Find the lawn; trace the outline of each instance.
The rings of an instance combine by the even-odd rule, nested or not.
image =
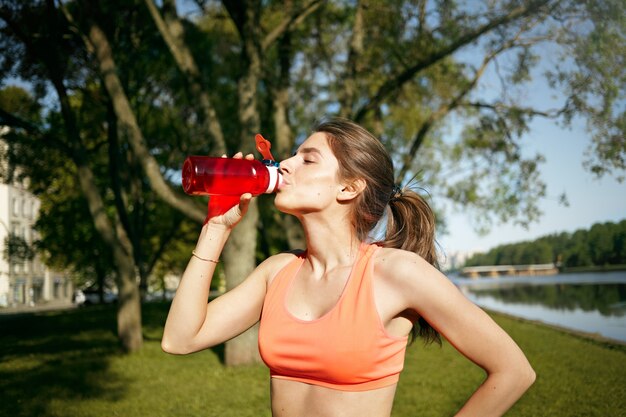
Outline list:
[[[125,416],[221,416],[270,416],[269,405],[268,372],[263,365],[229,368],[222,366],[220,348],[182,357],[167,355],[160,350],[159,341],[168,305],[156,303],[144,305],[144,349],[128,356],[121,353],[115,337],[115,312],[113,307],[96,307],[59,312],[0,317],[0,416]],[[535,385],[507,415],[516,416],[626,416],[626,347],[584,338],[547,327],[494,314],[497,322],[507,330],[527,354],[538,375]],[[451,416],[483,378],[483,373],[448,345],[423,347],[419,341],[409,348],[392,416]]]

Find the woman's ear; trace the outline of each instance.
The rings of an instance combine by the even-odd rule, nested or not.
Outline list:
[[[343,185],[339,191],[337,197],[338,201],[347,201],[351,200],[355,198],[365,189],[367,184],[365,180],[360,178]]]

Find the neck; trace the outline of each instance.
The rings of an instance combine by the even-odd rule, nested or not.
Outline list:
[[[328,270],[341,266],[352,265],[358,253],[361,242],[356,235],[349,223],[345,221],[345,216],[321,216],[316,214],[310,215],[305,215],[300,218],[304,231],[307,247],[307,257],[314,267],[319,266],[324,270]]]

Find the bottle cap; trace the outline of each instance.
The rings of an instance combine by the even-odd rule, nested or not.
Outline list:
[[[267,140],[260,134],[255,135],[256,149],[260,152],[263,157],[263,162],[267,167],[270,177],[267,190],[264,193],[271,193],[277,191],[280,187],[282,183],[282,175],[279,170],[279,163],[274,158],[270,151],[271,147],[271,142]]]
[[[255,135],[256,148],[262,155],[264,160],[275,161],[275,160],[270,151],[271,147],[271,143],[267,140],[260,134]]]

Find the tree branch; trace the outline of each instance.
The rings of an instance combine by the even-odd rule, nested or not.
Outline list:
[[[113,57],[111,49],[105,34],[96,23],[92,21],[87,38],[93,46],[98,67],[106,89],[109,95],[120,126],[125,132],[132,149],[150,182],[152,190],[166,203],[198,222],[202,222],[205,217],[204,211],[192,202],[172,190],[161,174],[159,165],[155,158],[151,155],[117,73],[117,69]]]
[[[556,118],[563,114],[568,108],[567,103],[563,108],[546,110],[543,111],[528,107],[508,106],[502,103],[497,103],[493,104],[477,101],[466,101],[459,104],[463,106],[481,109],[488,109],[498,113],[504,110],[510,110],[514,109],[524,114],[531,116],[538,116],[548,118]]]
[[[274,42],[286,32],[295,26],[299,25],[307,17],[318,9],[326,0],[310,0],[299,9],[286,16],[271,32],[269,32],[261,42],[261,49],[264,51],[268,49]]]
[[[484,34],[494,29],[535,12],[553,0],[535,0],[512,10],[507,14],[491,21],[471,32],[464,34],[441,49],[432,53],[403,71],[394,78],[390,79],[383,84],[368,102],[363,105],[356,113],[354,117],[355,121],[360,122],[371,111],[378,106],[389,96],[413,78],[420,71],[434,64],[453,53],[462,47],[474,41]]]
[[[0,126],[5,126],[15,128],[23,129],[30,133],[40,133],[39,128],[34,124],[30,122],[8,112],[1,108],[0,109]]]
[[[214,154],[219,155],[226,153],[226,146],[222,128],[215,109],[208,94],[203,87],[202,78],[196,62],[184,39],[184,28],[180,20],[175,11],[175,5],[166,0],[163,6],[169,6],[164,20],[153,1],[154,0],[145,0],[146,5],[158,29],[173,57],[179,69],[186,77],[189,83],[191,92],[197,99],[203,111],[203,116],[205,127],[214,142]]]
[[[476,71],[471,81],[448,103],[442,104],[436,111],[432,112],[428,118],[422,125],[418,131],[412,142],[409,152],[404,155],[403,160],[403,165],[397,177],[401,182],[409,170],[412,162],[423,143],[428,133],[436,123],[451,111],[461,105],[462,101],[470,91],[472,91],[484,73],[489,63],[502,52],[514,46],[516,41],[522,33],[520,31],[516,36],[501,46],[484,57],[480,67]]]

